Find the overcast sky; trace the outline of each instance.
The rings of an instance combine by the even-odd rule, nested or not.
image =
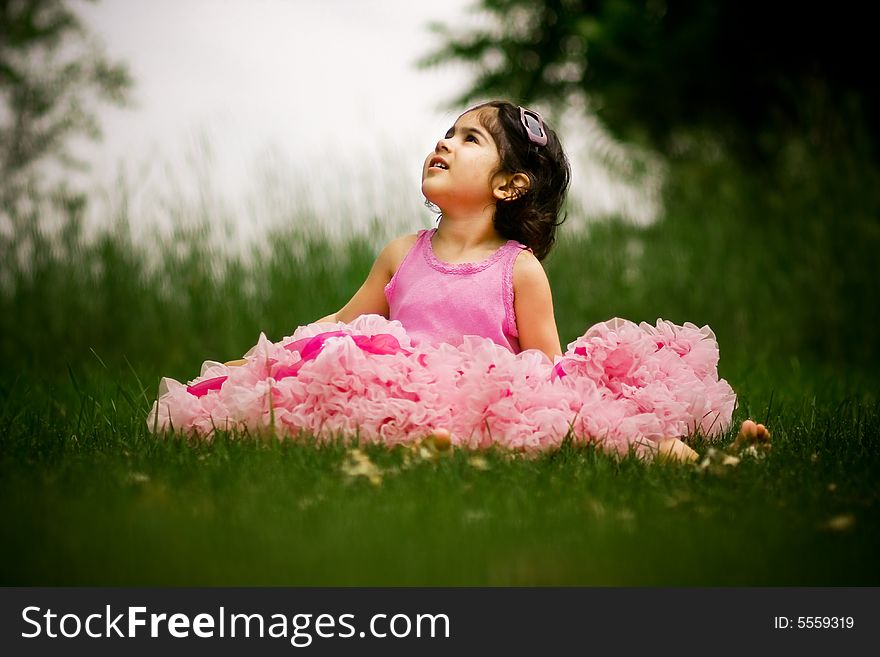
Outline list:
[[[103,112],[104,142],[88,148],[93,183],[113,191],[116,177],[123,171],[142,213],[162,222],[155,199],[175,194],[196,201],[208,190],[231,221],[255,223],[273,220],[283,206],[313,205],[329,224],[354,225],[390,215],[414,228],[431,221],[418,190],[422,159],[459,113],[438,109],[467,86],[469,73],[462,65],[419,71],[414,63],[439,44],[426,25],[437,21],[464,29],[479,19],[468,10],[473,0],[446,0],[442,2],[330,0],[103,0],[97,3],[78,3],[82,17],[105,46],[109,57],[127,61],[135,81],[133,108]],[[589,165],[578,164],[578,150],[586,152],[581,139],[566,141],[575,169],[574,193],[588,197],[597,212],[635,203]]]

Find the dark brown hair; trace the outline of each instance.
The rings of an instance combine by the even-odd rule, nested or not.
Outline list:
[[[519,107],[506,101],[492,101],[476,106],[473,110],[490,107],[498,112],[480,112],[480,123],[490,132],[499,150],[501,171],[512,173],[522,172],[528,176],[530,182],[529,189],[509,200],[497,200],[493,226],[503,238],[515,240],[531,248],[538,260],[544,260],[555,242],[557,228],[566,218],[560,215],[570,182],[570,165],[556,134],[545,122],[544,127],[548,140],[546,145],[540,147],[531,141],[521,121]]]

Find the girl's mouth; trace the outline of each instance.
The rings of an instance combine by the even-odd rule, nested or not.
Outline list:
[[[444,170],[448,170],[449,166],[443,159],[439,157],[434,157],[436,158],[432,158],[429,164],[429,169],[436,168]]]

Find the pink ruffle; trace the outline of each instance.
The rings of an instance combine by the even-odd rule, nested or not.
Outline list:
[[[206,361],[200,376],[186,385],[164,378],[147,424],[160,431],[176,430],[210,439],[216,430],[264,431],[272,426],[278,435],[311,434],[320,440],[347,437],[389,445],[412,442],[441,427],[451,431],[454,445],[472,448],[495,446],[532,452],[558,447],[568,434],[577,442],[593,442],[612,452],[624,453],[630,449],[646,453],[659,438],[699,433],[712,437],[729,428],[736,398],[731,386],[717,376],[718,346],[712,330],[687,323],[681,326],[659,319],[655,326],[614,319],[593,326],[554,363],[536,349],[515,355],[488,339],[468,335],[461,345],[414,346],[400,323],[368,314],[348,324],[314,324],[298,328],[293,335],[273,344],[264,334],[246,356],[246,365],[231,367]]]

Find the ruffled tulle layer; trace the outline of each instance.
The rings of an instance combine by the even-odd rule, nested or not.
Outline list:
[[[277,435],[311,434],[320,440],[344,436],[389,446],[419,440],[435,429],[449,429],[454,445],[473,448],[495,446],[530,451],[558,447],[568,434],[576,442],[595,442],[614,452],[648,452],[660,438],[718,434],[729,427],[736,397],[729,384],[717,376],[718,345],[710,328],[658,320],[655,326],[614,319],[594,325],[553,364],[542,352],[531,350],[516,355],[487,339],[468,336],[461,345],[415,346],[400,323],[369,314],[347,324],[312,324],[297,329],[293,336],[273,343],[263,335],[247,355],[245,365],[231,367],[208,360],[198,377],[186,385],[164,378],[147,422],[151,429],[180,431],[210,439],[216,429],[262,432],[273,427]]]

